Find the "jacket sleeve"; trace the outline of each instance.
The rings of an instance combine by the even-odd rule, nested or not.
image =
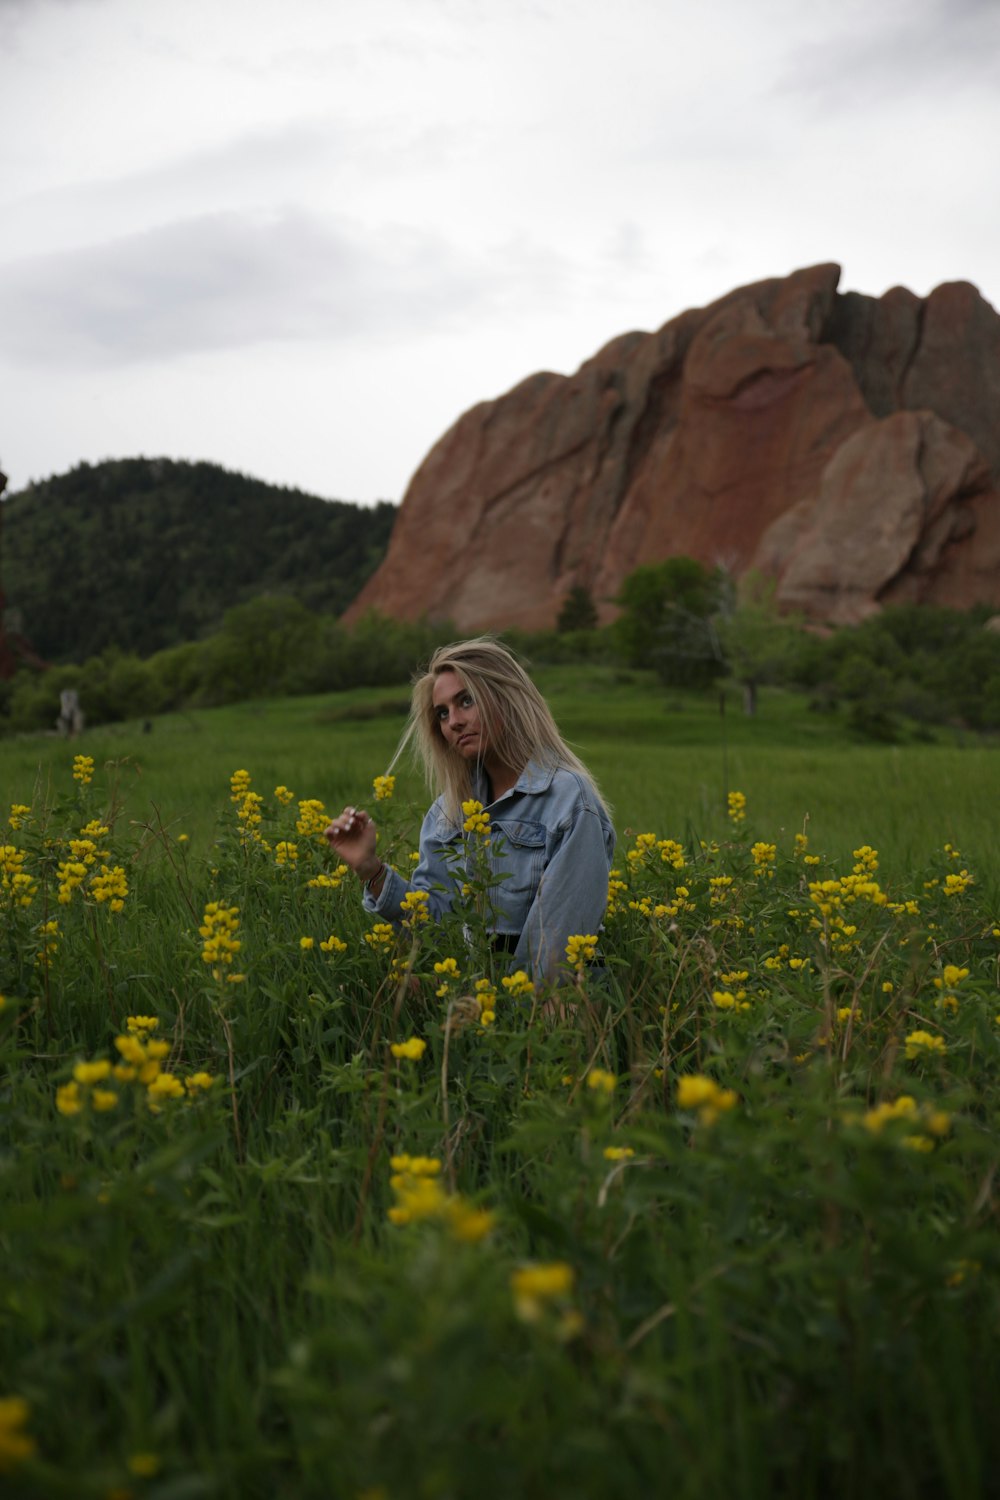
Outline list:
[[[387,865],[385,878],[378,896],[372,896],[366,887],[363,896],[363,906],[366,911],[398,926],[402,919],[402,903],[408,893],[415,890],[424,891],[428,894],[428,909],[431,920],[439,921],[451,908],[456,893],[456,875],[445,855],[450,846],[439,837],[439,821],[433,807],[424,818],[419,839],[419,860],[408,880],[391,866]]]
[[[565,969],[565,946],[570,934],[598,934],[606,911],[608,896],[608,877],[613,855],[613,839],[597,811],[580,805],[572,821],[562,832],[562,837],[545,867],[514,957],[515,964],[529,966],[535,977],[547,981],[557,981]]]

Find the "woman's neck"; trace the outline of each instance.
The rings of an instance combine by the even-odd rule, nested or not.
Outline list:
[[[490,802],[495,802],[515,785],[520,773],[512,768],[491,758],[487,758],[481,763],[486,776]]]

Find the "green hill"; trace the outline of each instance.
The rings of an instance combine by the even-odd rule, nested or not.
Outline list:
[[[384,555],[397,507],[387,501],[370,508],[341,501],[330,501],[235,473],[214,464],[137,458],[86,464],[4,498],[0,515],[0,573],[7,602],[36,651],[49,661],[83,661],[112,645],[141,657],[216,630],[228,608],[264,594],[292,595],[312,610],[340,614]]]

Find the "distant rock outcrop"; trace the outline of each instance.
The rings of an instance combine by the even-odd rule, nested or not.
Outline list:
[[[823,265],[736,290],[706,308],[684,312],[654,334],[628,333],[611,342],[569,378],[543,372],[464,414],[431,450],[409,485],[382,564],[347,613],[351,619],[370,607],[399,618],[450,618],[462,630],[493,626],[550,627],[573,585],[589,587],[606,617],[622,579],[637,565],[684,553],[739,575],[753,567],[776,576],[779,601],[817,620],[855,622],[888,601],[919,600],[963,607],[982,601],[1000,607],[1000,317],[969,283],[946,284],[923,300],[899,287],[878,298],[838,291],[839,266]]]

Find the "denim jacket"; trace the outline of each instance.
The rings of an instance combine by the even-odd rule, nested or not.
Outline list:
[[[587,779],[566,768],[544,768],[530,761],[512,788],[489,804],[485,775],[479,767],[473,775],[474,795],[483,803],[491,822],[490,860],[494,870],[507,876],[494,888],[497,933],[519,937],[510,965],[553,980],[564,962],[566,939],[573,934],[597,933],[606,911],[609,875],[615,844],[615,831]],[[365,891],[364,908],[395,924],[401,920],[401,902],[410,890],[427,891],[431,920],[437,920],[450,909],[463,874],[462,827],[448,819],[439,797],[425,816],[420,835],[419,860],[408,881],[389,866],[377,898]]]

